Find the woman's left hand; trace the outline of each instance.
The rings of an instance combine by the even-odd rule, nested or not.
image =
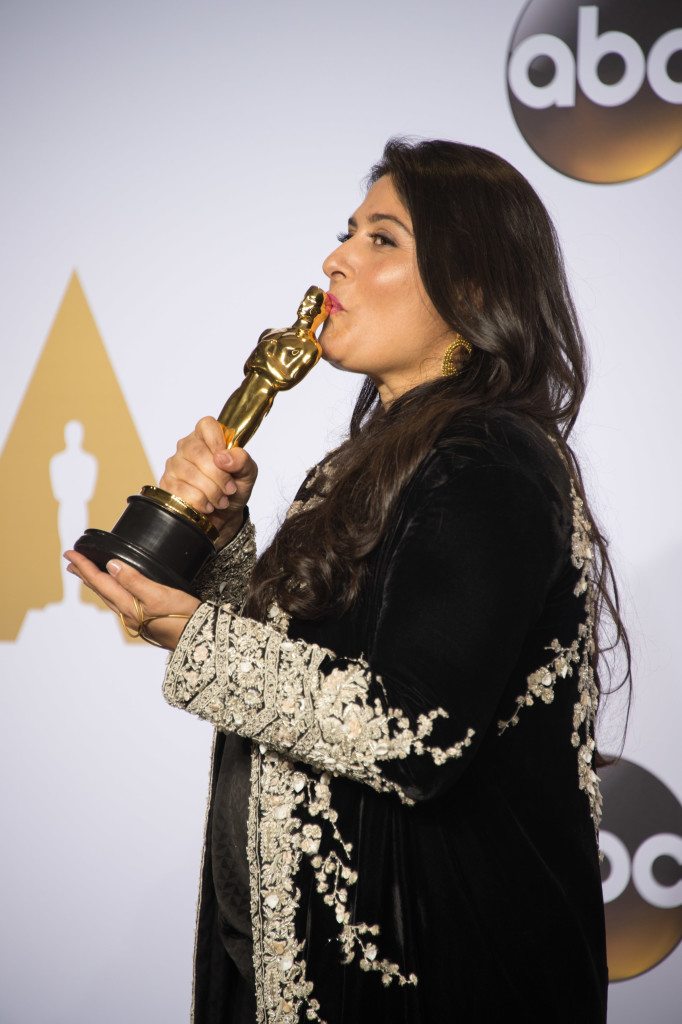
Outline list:
[[[96,593],[111,610],[118,614],[125,626],[135,634],[139,632],[141,620],[154,619],[144,626],[144,635],[163,648],[174,650],[187,620],[201,604],[198,599],[182,591],[155,583],[122,561],[114,560],[107,563],[107,572],[102,571],[87,558],[75,551],[69,549],[64,556],[70,563],[68,570],[79,577],[83,583]]]

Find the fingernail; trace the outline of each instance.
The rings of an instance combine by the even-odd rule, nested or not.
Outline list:
[[[231,479],[225,486],[224,490],[227,495],[234,494],[237,490],[237,485]]]
[[[214,506],[209,502],[207,502],[206,507],[206,509],[208,513],[212,513],[214,510]]]
[[[233,456],[228,452],[224,452],[222,460],[224,466],[228,466],[232,465],[233,461]]]
[[[218,501],[218,508],[223,509],[227,508],[229,504],[229,501],[226,495]]]
[[[121,564],[113,560],[107,562],[106,568],[108,572],[114,576],[118,574],[122,568]]]
[[[73,566],[74,565],[69,564],[66,571],[69,573],[75,574],[75,570]]]

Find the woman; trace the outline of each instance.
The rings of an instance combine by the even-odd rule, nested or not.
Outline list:
[[[111,562],[107,575],[71,551],[73,570],[144,636],[172,650],[164,686],[165,699],[216,726],[195,961],[194,1021],[224,1021],[434,1024],[449,1020],[552,1022],[605,1021],[607,977],[597,842],[600,808],[594,735],[602,611],[609,611],[628,654],[605,544],[590,513],[568,441],[585,389],[584,349],[551,221],[529,183],[504,160],[487,151],[450,142],[390,143],[371,174],[369,191],[324,266],[337,307],[322,331],[323,356],[338,368],[366,375],[346,440],[309,473],[272,544],[257,562],[247,503],[258,471],[244,450],[227,452],[216,420],[204,418],[170,459],[160,485],[210,515],[221,532],[222,553],[198,582],[201,600],[151,583],[126,566]]]

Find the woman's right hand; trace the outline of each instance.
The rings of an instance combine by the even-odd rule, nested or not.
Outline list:
[[[227,450],[222,427],[214,417],[206,416],[198,422],[193,432],[178,442],[176,452],[166,463],[164,473],[159,482],[160,487],[182,499],[195,509],[205,514],[220,533],[217,549],[226,545],[237,533],[243,522],[243,510],[250,497],[258,472],[257,466],[245,450],[237,447]]]

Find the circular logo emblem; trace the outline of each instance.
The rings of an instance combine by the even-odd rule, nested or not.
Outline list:
[[[513,33],[507,65],[508,94],[514,118],[526,141],[547,164],[568,176],[592,183],[623,182],[646,175],[671,159],[682,147],[682,9],[678,0],[604,0],[596,5],[567,0],[531,0],[522,12]]]
[[[617,764],[600,770],[601,787],[604,798],[604,813],[600,835],[600,846],[604,856],[602,863],[602,881],[605,906],[609,976],[612,982],[634,977],[652,968],[672,952],[682,939],[682,807],[674,795],[656,776],[629,761],[621,760]]]

